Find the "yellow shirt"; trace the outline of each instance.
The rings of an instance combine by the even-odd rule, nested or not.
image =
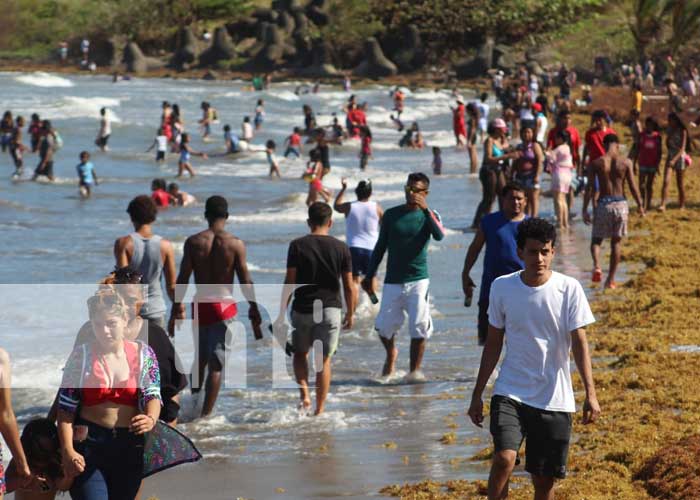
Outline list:
[[[641,113],[643,96],[641,91],[639,90],[635,90],[633,96],[633,103],[632,107]]]

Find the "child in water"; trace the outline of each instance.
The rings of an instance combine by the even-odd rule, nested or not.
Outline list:
[[[189,134],[185,133],[182,135],[180,147],[180,156],[178,164],[178,173],[177,177],[182,177],[185,170],[189,173],[191,177],[195,177],[195,173],[190,162],[190,160],[192,155],[199,156],[206,160],[207,156],[206,153],[194,151],[189,144],[190,139]]]
[[[152,144],[145,152],[149,152],[155,147],[157,147],[156,162],[161,163],[165,161],[165,155],[167,150],[168,142],[168,138],[165,134],[164,130],[162,127],[157,130],[157,135]]]
[[[255,130],[260,130],[264,121],[265,112],[264,109],[264,102],[262,99],[258,99],[255,111],[255,115],[254,120]]]
[[[279,178],[281,177],[278,163],[274,153],[276,146],[275,142],[272,140],[268,140],[266,143],[266,154],[268,163],[270,167],[269,176],[272,177],[275,175]]]
[[[250,142],[253,138],[254,134],[253,128],[250,122],[250,118],[247,116],[245,116],[243,121],[241,130],[242,132],[242,136],[243,140]]]
[[[196,202],[195,196],[180,190],[178,184],[173,182],[169,184],[167,189],[170,200],[170,205],[177,206],[182,206],[184,207],[192,204]]]
[[[306,201],[306,205],[309,206],[318,200],[319,194],[327,204],[330,200],[332,195],[330,191],[323,187],[322,181],[324,174],[323,164],[322,164],[320,151],[313,149],[310,154],[310,159],[307,165],[307,168],[303,176],[304,180],[309,183],[309,189]]]
[[[442,164],[441,151],[440,147],[435,146],[432,148],[433,156],[432,167],[434,175],[441,175],[442,168]]]
[[[366,126],[360,128],[361,145],[360,158],[360,168],[363,172],[366,168],[369,160],[372,156],[371,144],[372,138],[372,134],[370,128]]]
[[[89,198],[91,195],[91,189],[93,184],[98,186],[98,180],[96,172],[94,170],[94,165],[89,161],[90,157],[89,153],[83,150],[80,154],[80,162],[76,167],[79,178],[79,190],[82,198]]]
[[[301,129],[298,127],[294,127],[292,134],[285,139],[285,142],[287,146],[284,156],[286,159],[290,154],[294,154],[298,158],[300,157],[302,152],[301,133]]]

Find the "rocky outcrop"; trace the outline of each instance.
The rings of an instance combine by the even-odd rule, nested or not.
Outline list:
[[[302,33],[306,34],[309,29],[309,18],[305,15],[303,11],[294,11],[293,15],[295,22],[295,34]]]
[[[294,17],[290,13],[286,11],[282,11],[279,16],[277,21],[277,25],[285,34],[285,36],[291,36],[296,28],[296,23]]]
[[[315,41],[312,50],[312,60],[310,65],[306,65],[296,73],[301,76],[312,77],[327,77],[338,76],[340,73],[333,64],[332,47],[329,42],[320,39]]]
[[[236,55],[235,47],[227,31],[224,27],[220,27],[215,30],[212,40],[212,45],[199,56],[200,66],[206,66],[213,65],[221,61],[233,59]]]
[[[301,0],[273,0],[272,5],[272,9],[278,11],[284,11],[288,12],[303,11],[304,9],[305,2]]]
[[[312,22],[318,26],[322,27],[327,25],[330,21],[330,17],[327,11],[327,6],[325,0],[312,0],[306,9],[306,15]]]
[[[277,20],[279,14],[276,10],[264,8],[260,8],[255,10],[252,14],[252,16],[262,22],[275,23]]]
[[[138,45],[133,41],[127,43],[124,49],[123,56],[123,63],[125,64],[127,73],[141,74],[153,69],[163,68],[164,64],[161,61],[155,58],[145,56]]]
[[[495,46],[494,45],[493,56],[493,61],[494,67],[508,72],[516,70],[518,62],[517,58],[513,50],[510,46],[500,44]]]
[[[410,24],[403,28],[399,34],[390,42],[391,48],[384,47],[386,52],[397,66],[401,72],[411,72],[421,68],[426,63],[426,57],[418,27],[414,24]]]
[[[294,45],[287,43],[285,33],[277,25],[263,22],[262,27],[263,34],[262,35],[263,41],[250,50],[256,52],[254,56],[248,63],[244,65],[244,69],[259,71],[271,71],[278,68],[287,61],[292,60],[297,54],[297,50]]]
[[[212,70],[207,70],[203,76],[202,77],[203,80],[218,80],[220,77],[218,73]]]
[[[556,63],[559,59],[558,54],[552,49],[546,46],[539,46],[530,49],[525,53],[526,61],[528,62],[533,61],[538,63],[542,67],[550,66]]]
[[[198,42],[191,28],[189,27],[183,27],[178,33],[176,43],[176,48],[170,63],[171,66],[179,70],[184,70],[189,68],[196,61],[198,53]]]
[[[396,65],[385,56],[378,42],[374,37],[369,37],[364,44],[364,59],[352,72],[357,76],[372,78],[378,78],[396,75],[398,71]]]
[[[526,62],[526,66],[528,70],[528,72],[532,75],[538,76],[542,76],[545,73],[543,68],[542,67],[539,62],[533,60]]]
[[[236,41],[239,41],[246,38],[256,37],[257,33],[258,33],[260,21],[256,18],[251,16],[242,18],[233,23],[226,24],[226,28],[231,38]]]
[[[493,68],[495,41],[491,38],[487,38],[479,48],[475,57],[463,61],[455,65],[455,69],[457,78],[464,79],[482,77],[486,75],[489,69]]]

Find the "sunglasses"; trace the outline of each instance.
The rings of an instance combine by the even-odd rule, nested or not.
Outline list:
[[[114,274],[115,280],[117,284],[137,284],[141,283],[142,276],[139,272],[133,271],[126,267],[124,267],[115,269]]]
[[[406,194],[412,194],[427,193],[429,189],[420,189],[410,185],[405,185],[404,188]]]

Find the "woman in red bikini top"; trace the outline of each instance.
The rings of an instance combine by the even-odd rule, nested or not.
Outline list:
[[[70,494],[82,498],[93,498],[89,492],[95,487],[95,481],[117,475],[121,481],[104,482],[110,498],[134,498],[140,486],[143,466],[144,434],[152,430],[159,416],[161,403],[159,370],[156,356],[148,345],[124,339],[129,317],[129,308],[113,286],[104,286],[88,302],[90,319],[96,340],[75,347],[66,365],[59,395],[58,430],[65,476],[75,478]]]

